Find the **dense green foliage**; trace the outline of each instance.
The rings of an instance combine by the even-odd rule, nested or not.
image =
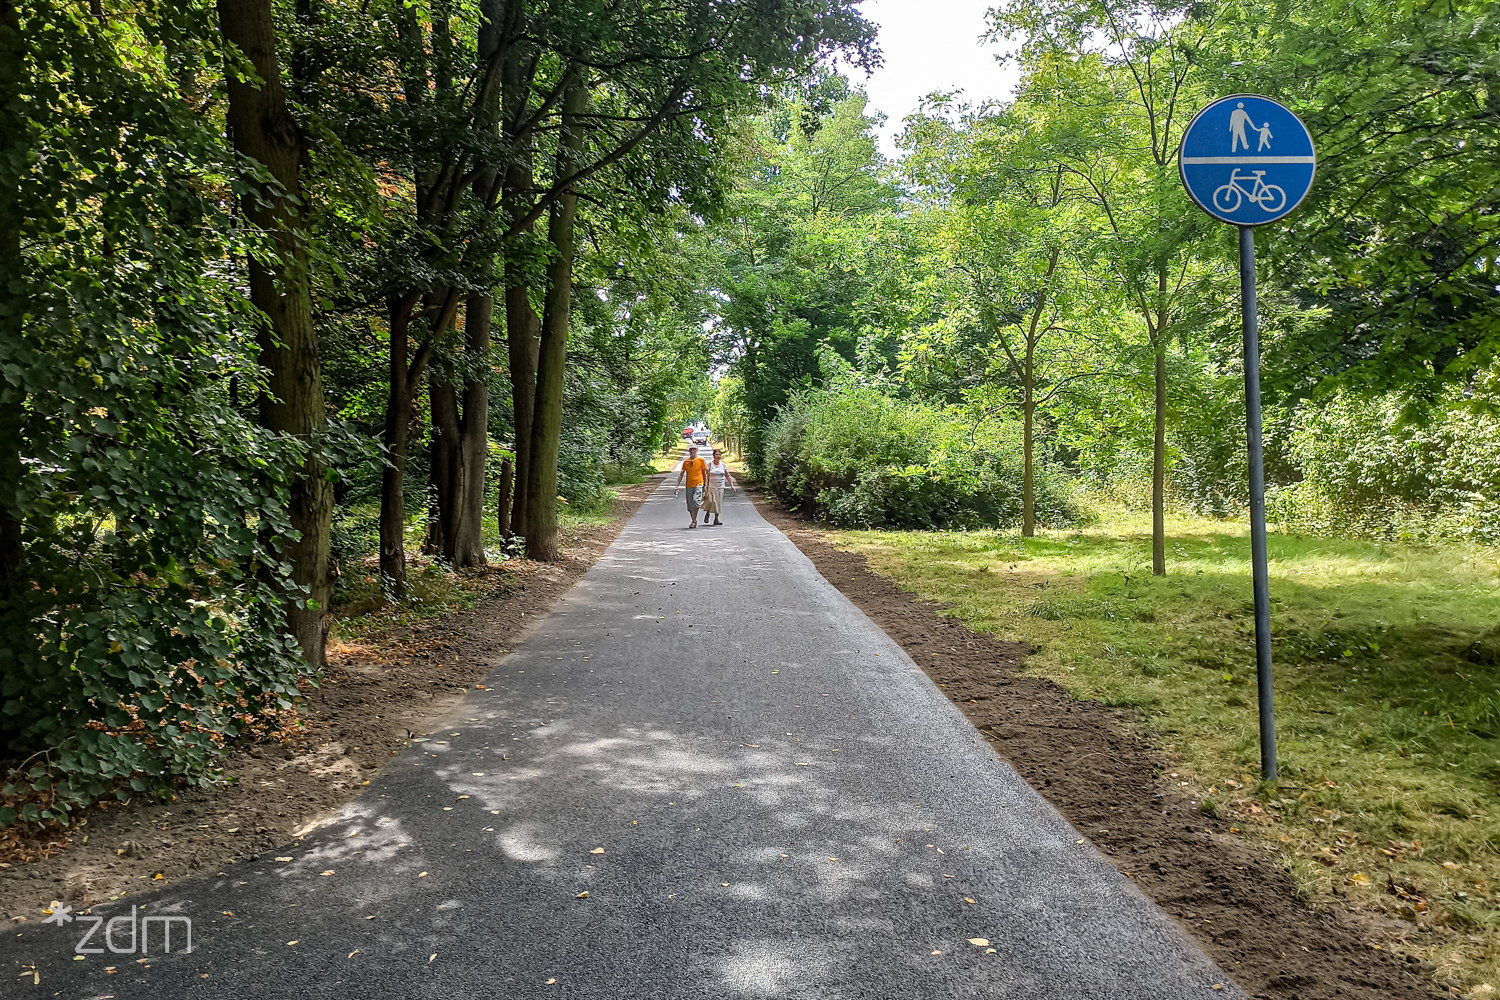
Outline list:
[[[746,20],[742,4],[419,2],[265,4],[291,136],[282,175],[235,149],[228,92],[253,77],[209,3],[146,6],[0,0],[0,757],[23,768],[1,795],[42,819],[107,792],[211,776],[217,747],[246,728],[278,725],[308,670],[281,627],[289,608],[325,612],[294,579],[326,582],[378,552],[383,599],[402,600],[407,534],[461,567],[484,565],[484,539],[498,540],[499,460],[538,452],[536,542],[556,505],[603,505],[607,472],[630,475],[689,421],[705,417],[776,491],[840,524],[928,527],[1074,524],[1092,494],[1157,513],[1152,567],[1166,571],[1160,516],[1167,502],[1221,517],[1244,511],[1246,462],[1233,235],[1192,208],[1175,175],[1175,146],[1194,109],[1235,89],[1284,100],[1313,127],[1321,157],[1318,185],[1297,213],[1261,236],[1267,464],[1274,518],[1289,531],[1496,540],[1500,503],[1497,349],[1500,344],[1500,18],[1494,0],[1403,6],[1372,0],[1323,0],[1268,10],[1235,0],[1189,5],[1153,0],[1003,0],[989,15],[1023,73],[1013,100],[976,106],[939,93],[903,124],[897,161],[881,155],[866,98],[826,57],[871,62],[870,29],[849,0],[767,0]],[[315,430],[292,433],[269,419],[265,388],[289,371],[323,393],[296,414]],[[303,357],[277,361],[278,286],[315,329]],[[268,223],[249,218],[290,191],[296,208]],[[336,510],[298,503],[331,481]],[[331,561],[300,551],[314,535],[330,542]],[[255,285],[256,268],[296,280]]]
[[[807,389],[793,395],[767,430],[764,469],[772,490],[841,526],[919,528],[942,526],[1014,526],[1021,518],[1020,429],[1012,418],[982,417],[972,422],[963,412],[896,398],[871,387],[847,385],[829,389]],[[1038,500],[1041,521],[1051,526],[1066,526],[1079,520],[1078,506],[1066,483],[1050,475],[1041,479]]]
[[[178,777],[208,780],[221,742],[289,707],[300,664],[279,628],[279,541],[286,533],[284,474],[302,446],[261,431],[232,400],[236,391],[250,398],[261,377],[239,331],[246,319],[241,298],[217,264],[237,250],[218,187],[238,171],[211,130],[191,114],[149,60],[150,45],[174,45],[198,26],[150,18],[104,24],[43,2],[24,8],[30,43],[8,111],[22,119],[5,170],[19,197],[19,268],[7,271],[0,351],[4,513],[17,520],[23,547],[20,565],[8,565],[0,617],[0,742],[28,754],[0,801],[19,802],[25,819],[58,818],[125,779],[122,795]],[[16,817],[10,804],[0,807],[0,826]]]
[[[800,435],[825,403],[807,387],[830,388],[822,352],[835,351],[868,388],[840,405],[909,415],[958,407],[976,427],[995,417],[1032,425],[1038,482],[1068,482],[1131,508],[1160,500],[1219,517],[1243,513],[1248,497],[1234,233],[1193,208],[1176,177],[1176,143],[1196,108],[1234,90],[1265,93],[1289,104],[1312,127],[1321,155],[1318,181],[1303,207],[1259,236],[1267,470],[1277,520],[1289,530],[1491,540],[1497,533],[1492,368],[1500,327],[1500,234],[1493,228],[1500,181],[1500,62],[1494,42],[1500,11],[1486,1],[1412,7],[1324,1],[1266,17],[1263,8],[1231,2],[1188,6],[1130,0],[1013,0],[991,10],[994,36],[1010,38],[1023,80],[1013,101],[976,106],[940,93],[904,123],[901,160],[889,163],[876,149],[863,95],[830,77],[788,94],[749,131],[727,225],[711,245],[720,263],[715,334],[728,370],[715,406],[716,422],[736,429],[752,468],[792,498],[874,519],[885,495],[916,505],[908,523],[945,523],[923,490],[860,487],[847,469],[825,483]],[[883,417],[858,442],[872,456],[893,453],[937,494],[943,446]],[[1151,484],[1158,426],[1162,487]],[[806,468],[786,471],[792,452]]]
[[[295,725],[298,689],[316,681],[331,599],[402,601],[408,535],[447,555],[461,488],[470,568],[520,547],[496,529],[500,463],[529,447],[556,467],[512,488],[542,487],[541,508],[607,509],[606,469],[629,477],[656,452],[677,403],[707,386],[702,269],[692,249],[727,195],[726,150],[739,141],[745,115],[833,52],[859,66],[873,59],[870,27],[845,0],[768,0],[747,20],[738,5],[621,3],[219,1],[161,5],[0,0],[0,631],[0,821],[57,820],[102,794],[164,793],[175,780],[210,780],[227,741]],[[537,439],[517,425],[515,399],[560,399],[561,425]],[[529,350],[544,362],[515,379],[511,362]],[[538,382],[547,363],[560,384]],[[379,581],[362,564],[380,558]]]

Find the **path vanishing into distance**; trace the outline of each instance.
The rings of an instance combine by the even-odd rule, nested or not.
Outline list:
[[[1222,973],[1009,767],[895,644],[822,577],[786,537],[763,520],[742,493],[727,494],[725,526],[687,531],[684,506],[664,480],[595,566],[427,739],[412,744],[349,806],[302,842],[134,900],[143,915],[191,918],[193,952],[184,955],[179,924],[170,956],[161,954],[160,923],[149,925],[148,953],[73,955],[90,922],[27,926],[0,949],[6,967],[36,966],[3,988],[5,997],[508,998],[1068,998],[1072,1000],[1243,997]],[[93,908],[94,915],[117,919],[112,944],[129,944],[130,899]]]

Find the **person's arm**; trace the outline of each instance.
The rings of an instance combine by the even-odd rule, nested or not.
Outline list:
[[[725,474],[726,481],[731,489],[737,489],[734,478],[726,463]]]

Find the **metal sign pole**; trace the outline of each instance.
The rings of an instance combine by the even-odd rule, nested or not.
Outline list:
[[[1262,433],[1254,226],[1238,226],[1239,241],[1250,500],[1252,572],[1255,620],[1257,677],[1262,774],[1265,781],[1276,781],[1278,777],[1273,699],[1270,614]]]
[[[1200,111],[1185,130],[1178,153],[1180,177],[1194,203],[1213,218],[1238,227],[1246,392],[1246,421],[1249,470],[1252,572],[1255,617],[1258,703],[1263,779],[1274,782],[1278,779],[1272,676],[1271,629],[1265,508],[1254,232],[1256,226],[1277,222],[1295,209],[1311,190],[1318,157],[1311,133],[1290,109],[1269,98],[1252,94],[1236,94],[1214,100]]]

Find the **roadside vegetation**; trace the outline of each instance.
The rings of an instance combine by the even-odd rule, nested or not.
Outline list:
[[[330,614],[418,615],[468,599],[464,576],[507,556],[556,560],[570,530],[608,516],[611,474],[630,480],[662,445],[664,428],[709,380],[703,306],[711,283],[693,247],[724,201],[723,163],[735,161],[743,121],[832,59],[867,67],[875,56],[872,26],[841,0],[763,4],[747,22],[736,5],[392,2],[245,0],[177,5],[0,0],[0,537],[0,823],[63,824],[93,801],[219,782],[228,745],[283,726],[324,669]]]
[[[1500,550],[1489,547],[1355,541],[1272,533],[1270,543],[1280,784],[1260,782],[1248,536],[1243,522],[1177,515],[1168,520],[1169,575],[1150,574],[1148,518],[1115,509],[1095,525],[1023,538],[1015,533],[847,531],[833,537],[915,595],[942,603],[973,628],[1035,645],[1028,667],[1078,696],[1130,708],[1164,754],[1178,763],[1166,778],[1281,856],[1307,900],[1409,922],[1406,948],[1466,983],[1500,981],[1500,685],[1475,642],[1500,618]]]

